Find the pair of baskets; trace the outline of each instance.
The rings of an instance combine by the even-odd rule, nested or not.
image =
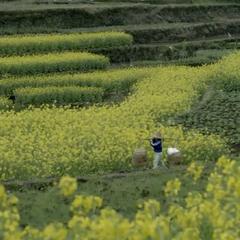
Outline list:
[[[135,167],[145,167],[147,164],[147,151],[143,148],[139,148],[138,150],[137,148],[133,154],[132,161],[132,165]],[[169,165],[177,165],[181,164],[182,160],[182,155],[180,151],[176,148],[168,148],[167,151],[167,161]]]

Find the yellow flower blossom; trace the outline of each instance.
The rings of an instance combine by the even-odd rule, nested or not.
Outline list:
[[[164,191],[166,196],[177,196],[179,191],[181,187],[181,183],[179,179],[177,177],[176,179],[168,181],[165,187]]]
[[[66,197],[71,196],[77,189],[77,182],[75,178],[72,178],[68,176],[64,176],[66,177],[62,177],[59,183],[59,187],[62,194]]]
[[[202,172],[203,172],[204,166],[200,165],[199,163],[197,164],[196,162],[192,162],[187,169],[188,174],[192,176],[194,181],[196,182],[201,176]]]

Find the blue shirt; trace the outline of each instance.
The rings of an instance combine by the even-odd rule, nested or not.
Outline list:
[[[163,152],[162,151],[162,139],[152,139],[150,142],[150,143],[153,148],[154,152],[159,153]]]

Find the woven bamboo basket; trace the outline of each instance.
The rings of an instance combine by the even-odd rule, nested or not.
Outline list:
[[[175,153],[167,156],[167,160],[169,165],[180,165],[182,161],[182,156],[181,152],[177,152],[179,153]]]
[[[147,162],[147,151],[143,148],[138,148],[140,149],[136,149],[133,154],[132,161],[132,165],[135,167],[142,167],[146,166]]]

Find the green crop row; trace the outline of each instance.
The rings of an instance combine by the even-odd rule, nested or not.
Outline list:
[[[55,51],[78,50],[94,49],[99,48],[117,47],[122,46],[128,45],[132,43],[133,39],[131,35],[121,32],[105,32],[101,33],[90,33],[76,34],[78,33],[70,34],[60,34],[30,35],[10,36],[0,37],[0,55],[4,56],[9,55],[17,55],[37,53],[47,53]]]
[[[51,54],[40,55],[30,56],[22,56],[8,57],[0,58],[0,75],[15,75],[36,74],[53,72],[74,71],[87,71],[95,69],[104,69],[109,65],[109,61],[106,57],[94,54],[86,53],[81,53],[65,52],[67,53]]]
[[[17,106],[24,106],[33,104],[39,106],[43,104],[50,104],[63,105],[73,103],[79,104],[101,102],[103,97],[103,90],[99,88],[89,87],[50,87],[46,88],[27,88],[17,89],[14,93],[16,100],[15,102]]]
[[[143,77],[147,75],[145,71],[138,70],[117,70],[104,72],[100,72],[77,74],[55,74],[35,76],[13,77],[0,80],[0,95],[12,95],[14,90],[18,88],[31,87],[47,87],[52,86],[61,87],[72,86],[99,87],[103,88],[106,94],[121,92],[128,92],[131,86],[138,80]]]

